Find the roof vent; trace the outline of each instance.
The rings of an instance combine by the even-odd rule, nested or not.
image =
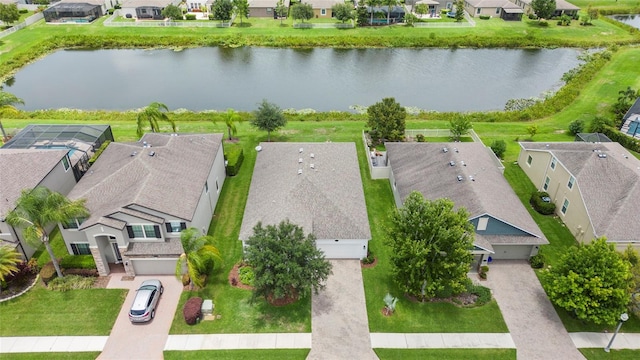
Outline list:
[[[450,161],[449,164],[451,166],[455,166],[455,161]]]
[[[298,169],[298,170],[297,174],[300,175],[301,175],[303,171],[301,170],[303,169]]]
[[[469,175],[469,179],[472,181],[475,181],[475,178],[471,175]]]
[[[310,158],[315,158],[315,157],[314,153],[311,153],[310,156]]]
[[[303,148],[301,148],[303,147],[299,148],[299,153],[302,153],[303,152]]]
[[[310,168],[313,169],[315,169],[315,165],[312,163],[311,165],[310,163]]]
[[[457,178],[458,181],[463,181],[464,178],[462,177],[464,176],[458,175]]]
[[[607,158],[607,155],[604,153],[598,153],[598,157],[601,158]]]
[[[457,153],[459,153],[459,150],[456,148],[454,148],[454,151]]]
[[[447,153],[448,152],[448,148],[447,147],[443,147],[442,150],[443,153]]]
[[[148,155],[153,157],[155,155],[155,151],[150,151]]]
[[[143,146],[145,149],[148,145],[147,141],[143,141]]]
[[[302,163],[303,162],[303,158],[299,158],[298,161],[298,163]]]
[[[137,151],[135,151],[131,153],[130,156],[133,157],[137,155]]]
[[[464,166],[466,166],[466,163],[463,161],[461,161],[461,165]]]

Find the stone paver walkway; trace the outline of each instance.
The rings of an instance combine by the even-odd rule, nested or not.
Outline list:
[[[584,360],[583,356],[577,349],[548,298],[530,265],[525,260],[496,260],[491,265],[487,283],[492,290],[517,349],[517,358],[526,360],[543,359]]]
[[[365,297],[361,269],[359,260],[331,260],[333,267],[333,274],[327,280],[326,288],[319,293],[312,296],[312,347],[307,359],[327,359],[334,360],[359,358],[363,360],[378,359],[371,346]]]

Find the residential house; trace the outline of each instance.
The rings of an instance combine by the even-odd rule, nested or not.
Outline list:
[[[112,8],[116,4],[116,0],[61,0],[43,11],[43,14],[46,22],[51,23],[89,23],[102,16],[107,13],[107,9]]]
[[[253,17],[274,18],[274,19],[278,18],[276,12],[276,8],[279,1],[277,0],[249,0],[249,17]],[[283,5],[288,9],[290,5],[290,0],[284,0]]]
[[[556,9],[553,14],[552,17],[560,16],[566,14],[572,17],[576,17],[578,12],[580,8],[570,3],[565,0],[556,0]],[[529,14],[534,14],[533,8],[531,6],[532,0],[510,0],[524,10],[524,13]]]
[[[8,213],[15,209],[15,205],[23,190],[30,190],[40,185],[65,195],[69,193],[76,183],[75,177],[70,165],[71,161],[68,154],[69,150],[55,149],[51,150],[45,149],[13,149],[1,148],[0,154],[0,244],[16,247],[25,259],[29,259],[35,251],[32,247],[25,243],[22,233],[22,229],[13,227],[6,223],[5,219]]]
[[[277,224],[287,219],[317,237],[316,246],[325,253],[326,258],[337,259],[361,259],[367,256],[368,242],[371,236],[355,143],[269,143],[260,143],[239,236],[243,246],[247,246],[247,241],[253,234],[253,228],[260,221],[264,226]]]
[[[333,17],[332,8],[334,5],[344,3],[344,1],[338,0],[308,0],[303,2],[312,6],[315,18],[329,18]]]
[[[474,17],[478,17],[482,15],[494,17],[499,17],[506,20],[520,21],[524,12],[519,6],[508,0],[465,0],[465,9],[467,13]]]
[[[445,8],[441,6],[441,2],[434,0],[421,0],[417,1],[406,1],[405,4],[410,7],[411,12],[415,12],[415,6],[423,4],[427,7],[427,13],[425,16],[433,18],[434,17],[440,17],[440,8]]]
[[[389,163],[391,170],[389,178],[397,207],[401,207],[406,197],[413,191],[418,191],[427,199],[434,200],[444,198],[450,199],[455,204],[455,208],[465,208],[470,214],[469,220],[473,225],[475,232],[474,248],[470,249],[474,257],[473,269],[488,263],[493,259],[527,259],[537,254],[540,246],[548,243],[541,231],[503,176],[499,162],[493,153],[481,143],[477,142],[467,143],[385,143]]]
[[[90,217],[62,225],[61,231],[69,253],[93,255],[100,275],[109,275],[111,264],[123,263],[126,273],[130,275],[147,275],[174,274],[177,260],[183,251],[180,239],[180,231],[193,226],[206,235],[221,190],[225,180],[225,164],[222,145],[222,134],[171,134],[147,133],[136,143],[111,143],[105,150],[87,173],[68,195],[71,200],[85,198]]]
[[[599,143],[575,142],[571,143],[520,143],[521,148],[518,163],[539,191],[547,191],[551,199],[556,205],[556,213],[578,241],[588,243],[595,238],[606,236],[609,242],[615,243],[618,249],[624,249],[629,243],[640,249],[640,223],[637,219],[640,209],[640,161],[619,144],[615,142]]]
[[[623,117],[622,122],[621,131],[629,136],[640,139],[640,96],[626,113]]]
[[[120,14],[121,16],[145,20],[164,20],[164,16],[162,14],[162,10],[169,5],[178,5],[181,0],[124,0],[121,5]]]

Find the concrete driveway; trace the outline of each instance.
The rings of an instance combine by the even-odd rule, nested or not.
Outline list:
[[[97,359],[163,359],[163,351],[183,287],[180,281],[174,276],[137,276],[131,281],[122,281],[122,274],[113,274],[107,288],[124,288],[130,290],[122,307],[102,353]],[[164,287],[164,292],[159,301],[155,318],[148,323],[132,324],[128,318],[128,312],[135,296],[136,290],[145,279],[160,279]]]
[[[517,358],[529,360],[536,359],[561,359],[565,360],[584,359],[582,355],[576,348],[530,265],[524,260],[497,260],[491,263],[487,284],[492,290],[517,349]]]
[[[331,260],[333,267],[333,274],[328,278],[325,289],[318,294],[312,294],[312,348],[307,359],[325,359],[330,360],[353,359],[378,359],[371,346],[362,274],[359,260]]]

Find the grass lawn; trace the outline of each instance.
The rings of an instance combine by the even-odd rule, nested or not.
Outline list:
[[[260,350],[212,350],[190,351],[164,351],[164,360],[192,359],[196,360],[205,359],[234,360],[250,360],[258,358],[262,360],[301,360],[306,359],[310,349],[286,349],[268,350],[262,349]]]
[[[39,360],[43,359],[52,360],[93,360],[97,358],[100,354],[100,352],[57,352],[49,352],[45,353],[2,353],[1,358],[4,360]]]
[[[588,360],[604,360],[608,359],[623,360],[635,360],[640,358],[640,350],[616,350],[612,349],[610,353],[606,353],[602,348],[584,348],[579,350],[586,358]]]
[[[27,293],[15,299],[0,303],[0,336],[52,336],[56,335],[65,336],[109,335],[128,291],[121,289],[100,289],[72,290],[65,292],[51,291],[38,284]]]
[[[66,247],[64,240],[61,235],[57,226],[50,234],[50,244],[56,257],[60,258],[64,256],[69,254]],[[42,246],[34,253],[33,257],[38,259],[38,266],[41,267],[48,263],[51,259],[48,252],[44,246]]]
[[[516,349],[373,349],[381,360],[392,360],[396,359],[411,360],[458,360],[462,359],[491,360],[501,360],[516,359]]]

